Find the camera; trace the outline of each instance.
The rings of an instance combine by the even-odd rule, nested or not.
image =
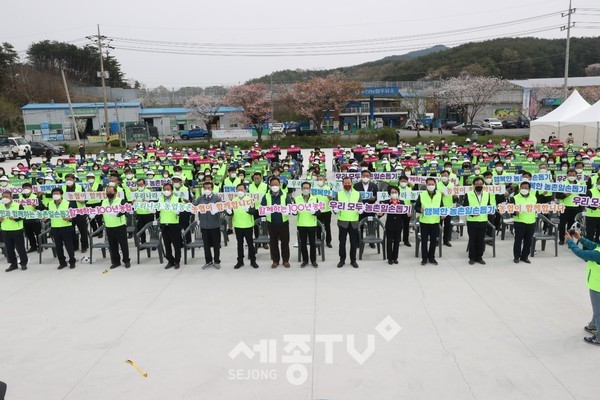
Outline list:
[[[569,235],[572,235],[577,232],[578,233],[580,233],[582,228],[580,223],[579,222],[575,222],[569,229],[568,231]]]

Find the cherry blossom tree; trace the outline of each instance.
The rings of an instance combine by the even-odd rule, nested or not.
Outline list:
[[[583,87],[578,87],[577,89],[583,98],[587,100],[589,102],[593,104],[596,102],[600,100],[600,86],[587,86]]]
[[[262,83],[235,86],[231,87],[223,102],[231,106],[239,107],[242,109],[241,114],[245,123],[251,126],[258,133],[258,142],[262,141],[262,135],[263,125],[269,121],[269,114],[271,110],[271,92],[266,84]]]
[[[531,89],[531,96],[532,100],[530,106],[529,116],[533,118],[537,118],[539,112],[544,104],[544,101],[549,98],[558,98],[562,97],[562,88],[558,87],[544,86],[537,86]]]
[[[212,130],[212,126],[218,113],[219,109],[223,103],[223,97],[203,93],[189,98],[185,103],[185,107],[189,110],[188,113],[192,118],[198,122],[201,127],[209,131],[209,138]]]
[[[283,102],[290,105],[296,113],[305,117],[314,122],[316,129],[320,134],[322,131],[322,124],[326,117],[327,113],[340,108],[344,102],[356,97],[362,86],[359,82],[344,80],[342,74],[337,73],[324,77],[315,77],[305,82],[300,82],[286,88],[281,89]]]
[[[498,77],[476,76],[465,75],[451,78],[445,80],[437,94],[440,101],[461,114],[468,123],[472,124],[478,112],[485,106],[492,104],[497,95],[506,90],[510,89],[512,86],[509,82]]]

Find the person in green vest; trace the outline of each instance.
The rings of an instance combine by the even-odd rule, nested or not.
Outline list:
[[[442,206],[442,194],[436,188],[436,179],[431,177],[426,179],[426,190],[420,193],[415,205],[415,210],[420,213],[419,219],[421,239],[421,246],[422,260],[421,265],[426,265],[428,262],[434,265],[439,265],[434,255],[439,238],[440,222],[443,217],[434,215],[426,216],[424,212],[425,208],[438,208]]]
[[[337,265],[338,269],[344,266],[346,259],[346,241],[348,236],[350,243],[350,250],[349,254],[352,267],[357,268],[359,267],[356,261],[356,254],[359,243],[359,234],[358,230],[359,224],[359,217],[362,211],[353,211],[340,210],[338,214],[339,244],[339,256],[340,260]],[[360,193],[353,188],[351,177],[344,177],[342,182],[344,190],[337,193],[337,201],[341,203],[361,203],[361,198]]]
[[[598,328],[600,325],[600,244],[582,237],[578,231],[574,230],[565,234],[564,238],[569,249],[578,257],[587,262],[587,271],[586,275],[587,285],[589,290],[593,313],[591,321],[583,329],[593,336],[584,337],[584,342],[594,345],[600,345],[600,341],[597,336]],[[578,244],[581,244],[583,248],[579,248]]]
[[[313,267],[317,268],[318,266],[316,259],[316,243],[317,217],[320,211],[313,210],[309,211],[299,211],[297,214],[297,219],[296,223],[299,236],[299,244],[302,257],[301,269],[307,266],[309,261],[309,250],[307,247],[307,241],[310,248],[310,262]],[[318,198],[311,193],[311,186],[310,182],[303,182],[301,185],[301,194],[294,199],[295,204],[317,204]]]
[[[264,182],[262,173],[257,171],[252,176],[252,183],[248,187],[248,192],[252,195],[260,195],[262,198],[267,193],[268,189],[268,185]],[[259,234],[259,230],[258,226],[254,226],[254,237],[257,238]],[[255,201],[254,207],[256,211],[260,205],[262,199]],[[268,249],[269,245],[265,243],[263,246],[264,249]]]
[[[38,236],[41,232],[41,223],[39,219],[27,219],[23,221],[25,234],[31,247],[27,251],[27,253],[38,252],[38,244],[37,240]],[[23,205],[23,209],[27,211],[34,211],[37,209],[42,207],[38,196],[33,192],[31,183],[27,182],[22,184],[22,191],[19,197],[21,204],[25,201],[31,202],[31,205]]]
[[[27,270],[28,258],[25,246],[23,218],[7,215],[9,216],[0,216],[0,228],[2,232],[3,241],[5,245],[5,251],[9,267],[4,271],[9,272],[18,269],[17,252],[19,256],[19,260],[22,270]],[[13,201],[11,191],[5,190],[2,194],[2,203],[0,206],[0,211],[13,211],[24,210],[23,206],[17,202]]]
[[[530,212],[523,211],[514,213],[514,220],[515,240],[513,248],[514,263],[524,262],[530,265],[529,255],[530,255],[532,239],[535,232],[536,216],[536,212]],[[538,204],[536,193],[531,193],[530,183],[525,181],[520,184],[519,193],[512,198],[512,202],[516,205],[520,205],[524,207],[528,204]]]
[[[147,224],[153,222],[155,217],[154,213],[148,210],[137,209],[135,210],[136,218],[136,233],[140,232]],[[150,196],[146,194],[151,193],[151,191],[146,187],[146,183],[145,179],[138,179],[136,183],[135,191],[141,195],[139,196]],[[145,232],[140,235],[140,243],[146,243],[146,234]],[[151,200],[144,198],[139,200],[134,200],[134,204],[136,201],[141,202],[147,202]]]
[[[89,186],[87,190],[89,192],[100,192],[104,191],[102,183],[100,179],[97,179],[96,175],[92,172],[88,172],[86,175],[86,179]],[[90,227],[92,230],[92,232],[96,231],[102,223],[102,215],[97,215],[90,218]],[[101,200],[88,200],[86,205],[90,207],[95,207],[101,204]],[[97,237],[101,238],[102,234]]]
[[[285,268],[290,268],[289,257],[290,259],[289,241],[290,237],[289,232],[289,215],[279,212],[275,212],[266,215],[268,229],[270,241],[270,251],[272,262],[272,268],[277,268],[281,259]],[[270,189],[260,202],[262,206],[280,205],[285,206],[292,203],[290,197],[281,190],[281,182],[279,178],[272,176],[269,181]],[[279,247],[279,242],[281,242],[281,253]]]
[[[556,193],[556,198],[560,201],[558,202],[565,205],[565,211],[560,213],[559,222],[559,229],[560,245],[564,245],[564,236],[567,226],[569,227],[574,224],[576,215],[583,209],[579,205],[574,203],[573,199],[578,195],[575,193]],[[577,181],[577,171],[574,169],[567,169],[567,180],[566,184],[577,185],[586,185],[585,181]]]
[[[157,136],[154,142],[154,146],[157,150],[158,149],[161,147],[161,142],[159,138]]]
[[[168,262],[164,269],[176,268],[174,269],[179,269],[180,265],[182,242],[182,237],[179,222],[179,212],[166,210],[163,209],[158,211],[165,253]],[[180,203],[179,197],[173,195],[173,187],[171,183],[167,183],[163,185],[163,194],[158,201],[160,203]]]
[[[127,238],[127,224],[126,217],[124,212],[117,212],[113,211],[108,211],[103,214],[104,223],[107,236],[111,261],[110,269],[114,269],[121,265],[121,260],[119,250],[121,249],[123,261],[125,268],[130,268],[130,263],[129,250]],[[104,207],[116,207],[126,204],[126,200],[122,198],[117,197],[115,188],[111,186],[106,188],[106,199],[103,200],[101,205]]]
[[[244,241],[245,239],[248,249],[248,257],[251,263],[251,266],[255,269],[259,267],[256,261],[255,246],[254,248],[253,236],[254,218],[255,210],[254,206],[245,206],[243,207],[239,207],[233,210],[226,210],[227,214],[232,215],[232,223],[235,230],[237,245],[237,262],[234,267],[234,269],[240,269],[244,264]],[[249,200],[252,198],[247,194],[245,185],[241,183],[236,187],[237,191],[236,195],[233,199],[233,201],[242,201]]]
[[[450,190],[454,189],[455,185],[449,180],[451,179],[449,169],[451,172],[452,168],[447,166],[440,174],[440,180],[437,184],[437,188],[442,195],[442,207],[452,207],[456,198],[457,197],[451,194],[449,195],[445,193],[446,189]],[[451,218],[449,217],[442,220],[443,234],[442,239],[444,245],[448,247],[452,247],[451,241],[452,235],[452,229]]]
[[[485,239],[487,228],[488,214],[482,214],[480,215],[467,215],[468,244],[469,264],[473,266],[476,262],[482,265],[487,263],[482,259],[485,249]],[[495,197],[483,189],[484,181],[482,177],[478,176],[473,179],[473,190],[469,191],[464,198],[463,206],[478,207],[491,205],[495,205]]]
[[[62,269],[68,266],[73,270],[76,265],[75,251],[74,249],[75,231],[72,220],[69,216],[50,218],[51,224],[51,233],[55,244],[57,257],[59,261],[58,270]],[[60,188],[54,188],[51,192],[52,200],[48,203],[47,210],[53,212],[59,211],[67,213],[69,208],[76,208],[75,202],[69,202],[63,198],[63,190]],[[68,264],[64,252],[65,248],[69,257],[69,264]]]
[[[318,195],[317,197],[318,201],[323,201],[325,204],[325,209],[317,214],[317,220],[322,223],[325,229],[325,236],[326,244],[328,248],[332,248],[331,219],[332,214],[330,206],[330,201],[334,199],[333,194],[332,187],[326,181],[325,175],[321,174],[317,176],[316,183],[316,189],[330,192],[325,195]],[[321,241],[321,230],[317,228],[317,239]]]
[[[400,201],[405,205],[409,206],[412,202],[412,190],[408,182],[408,177],[402,174],[399,179],[399,183],[398,192]],[[412,246],[409,239],[410,231],[410,224],[411,214],[400,214],[400,222],[402,234],[403,244],[408,247]]]
[[[232,190],[230,189],[225,189],[225,187],[227,187],[231,188],[231,187],[235,188],[240,182],[239,178],[237,176],[236,168],[231,166],[228,170],[229,175],[228,176],[224,178],[223,183],[222,189],[223,191]]]
[[[79,231],[82,253],[86,253],[89,247],[88,219],[88,215],[78,215],[73,219],[73,223]],[[65,181],[66,187],[65,192],[79,193],[83,192],[82,186],[78,183],[75,182],[75,175],[71,173],[65,175]],[[86,206],[86,200],[74,202],[77,208],[82,208]],[[76,236],[75,238],[74,245],[75,251],[79,250],[79,244]]]

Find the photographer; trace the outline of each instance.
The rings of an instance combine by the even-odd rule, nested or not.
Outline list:
[[[580,236],[580,233],[573,229],[566,233],[564,238],[570,250],[577,256],[587,262],[587,284],[589,289],[593,312],[593,316],[591,321],[584,329],[593,336],[583,338],[585,342],[595,345],[600,345],[600,340],[596,337],[597,329],[600,324],[600,244],[594,242]],[[578,242],[582,244],[583,249],[578,246]],[[577,242],[573,242],[574,238]]]

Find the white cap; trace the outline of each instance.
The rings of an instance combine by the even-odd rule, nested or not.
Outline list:
[[[168,157],[172,157],[172,153],[169,152],[166,156]]]
[[[94,173],[90,172],[86,174],[86,177],[95,177]]]
[[[387,164],[388,162],[388,160],[387,159],[383,159],[382,162],[382,164]]]
[[[48,175],[49,176],[45,176],[44,179],[45,180],[49,180],[54,181],[54,178],[52,176]]]
[[[9,180],[7,176],[2,176],[1,178],[0,176],[0,181],[7,181]]]

